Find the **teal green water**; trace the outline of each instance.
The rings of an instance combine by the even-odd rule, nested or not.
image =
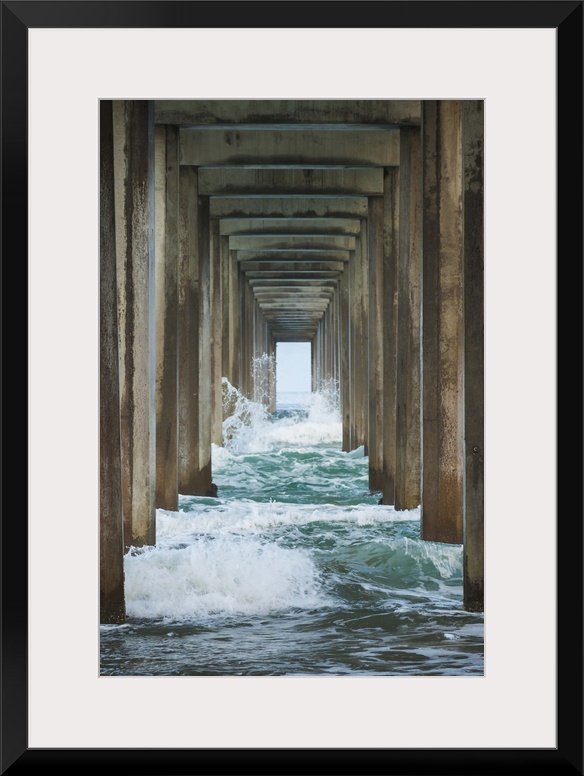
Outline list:
[[[101,626],[101,674],[146,676],[249,675],[449,675],[482,675],[484,671],[483,615],[462,610],[462,547],[420,541],[419,509],[402,512],[378,504],[379,494],[369,492],[367,462],[362,450],[345,453],[340,450],[340,425],[334,411],[320,407],[318,412],[289,408],[270,416],[260,412],[224,445],[213,449],[213,474],[220,493],[217,499],[180,496],[179,512],[157,511],[157,547],[129,552],[125,562],[128,621],[122,626]]]

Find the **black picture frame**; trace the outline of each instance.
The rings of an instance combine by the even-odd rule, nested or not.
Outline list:
[[[567,774],[582,773],[582,504],[581,500],[582,438],[582,2],[536,0],[469,2],[380,1],[335,3],[333,24],[323,1],[310,3],[310,27],[495,28],[556,28],[558,49],[557,110],[557,172],[558,182],[557,227],[558,351],[570,353],[557,361],[557,399],[558,450],[571,450],[548,476],[557,476],[558,587],[557,606],[557,749],[512,749],[365,749],[210,749],[29,749],[27,737],[28,561],[28,528],[21,502],[29,487],[25,473],[22,488],[13,489],[27,467],[20,454],[11,456],[10,499],[2,520],[2,735],[1,772],[15,776],[57,769],[60,774],[79,774],[83,768],[112,766],[127,775],[276,773],[397,774]],[[12,289],[27,287],[28,218],[27,209],[28,188],[27,37],[29,28],[68,28],[275,27],[298,26],[299,3],[159,1],[10,0],[1,4],[2,66],[2,251],[9,291],[3,297],[11,335],[3,338],[9,364],[20,363],[18,378],[10,372],[6,406],[11,407],[24,397],[26,366],[22,367],[22,340],[12,334],[26,330],[26,304]],[[27,416],[26,405],[18,421]]]

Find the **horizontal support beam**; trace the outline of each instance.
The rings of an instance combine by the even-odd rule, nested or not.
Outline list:
[[[271,335],[275,343],[282,342],[307,342],[312,343],[318,330],[318,324],[314,324],[310,326],[291,330],[290,331],[270,328]]]
[[[294,272],[305,273],[319,273],[329,271],[340,273],[344,270],[344,262],[334,261],[311,262],[307,261],[281,262],[241,261],[239,267],[243,272],[250,271],[256,272],[259,270],[266,272],[274,272],[281,277],[283,273],[290,273]]]
[[[180,131],[180,165],[201,167],[210,166],[268,164],[279,165],[303,165],[318,164],[386,167],[399,165],[400,129],[375,129],[365,132],[358,130],[346,130],[342,132],[318,129],[242,129],[238,128],[225,130],[194,129],[182,127]]]
[[[318,326],[323,317],[323,313],[319,313],[309,316],[295,316],[286,317],[274,315],[268,313],[263,317],[272,327],[280,331],[296,329],[306,329]]]
[[[339,250],[313,250],[283,250],[279,251],[273,250],[260,251],[260,250],[249,251],[239,250],[234,255],[236,260],[241,262],[250,261],[257,261],[286,262],[297,261],[308,262],[339,261],[347,263],[350,259],[350,252]]]
[[[224,236],[243,235],[287,235],[294,234],[317,235],[359,235],[361,226],[359,219],[320,218],[294,218],[259,218],[237,219],[233,218],[221,219],[219,223],[219,233]]]
[[[331,271],[327,270],[321,271],[317,271],[305,270],[304,268],[301,270],[289,270],[284,274],[280,271],[269,270],[247,271],[244,273],[247,280],[256,279],[275,279],[279,280],[288,278],[293,279],[316,279],[319,283],[321,279],[337,279],[341,276],[341,271]]]
[[[296,303],[288,301],[281,304],[277,302],[263,302],[259,305],[262,310],[283,313],[294,311],[310,312],[326,310],[329,305],[329,300],[317,300],[311,301],[307,300]]]
[[[346,236],[312,235],[299,234],[297,235],[233,235],[228,238],[230,250],[239,250],[243,252],[258,251],[349,251],[355,250],[356,241],[353,235]]]
[[[282,310],[276,310],[265,308],[263,311],[264,318],[271,323],[282,328],[294,325],[301,326],[311,326],[318,323],[322,318],[327,308],[321,309],[299,310],[298,309]]]
[[[210,218],[243,218],[247,217],[276,218],[366,218],[368,211],[368,200],[366,196],[356,197],[333,196],[293,197],[267,196],[243,197],[233,196],[211,196],[209,200],[209,212]]]
[[[297,318],[283,319],[272,317],[265,315],[264,317],[272,329],[276,331],[299,331],[319,328],[318,325],[322,319],[322,314],[318,314],[310,318]]]
[[[252,288],[270,288],[274,290],[285,289],[292,287],[304,287],[308,288],[315,287],[323,287],[336,288],[338,284],[337,280],[323,280],[311,278],[312,279],[297,279],[292,277],[288,279],[286,278],[279,279],[275,278],[263,279],[254,279],[247,281]]]
[[[318,300],[325,300],[330,301],[332,294],[328,295],[324,293],[303,293],[300,291],[295,294],[291,293],[276,295],[270,293],[264,294],[260,292],[254,293],[255,298],[263,307],[268,303],[272,303],[276,305],[282,305],[291,301],[300,303],[304,303],[306,301],[310,302]]]
[[[378,196],[383,195],[383,172],[381,168],[367,167],[333,168],[311,167],[293,168],[283,167],[245,168],[237,167],[201,167],[198,171],[199,195],[204,196],[231,195],[300,195],[304,196],[309,195]]]
[[[421,119],[421,100],[267,100],[154,100],[154,121],[158,123],[188,126],[241,125],[310,125],[418,125]]]
[[[287,286],[269,287],[253,287],[254,294],[258,297],[271,297],[276,300],[290,296],[299,297],[316,297],[320,296],[330,298],[335,292],[335,288],[316,286],[308,287],[291,284]]]

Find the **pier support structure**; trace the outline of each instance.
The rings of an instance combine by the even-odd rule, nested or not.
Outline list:
[[[275,355],[278,342],[310,342],[312,349],[312,389],[338,385],[344,452],[363,446],[369,465],[369,488],[397,510],[420,508],[422,539],[464,545],[464,606],[477,612],[483,608],[483,103],[476,100],[267,101],[263,100],[125,101],[101,102],[101,373],[100,377],[102,621],[123,620],[123,554],[130,546],[156,543],[155,508],[178,509],[179,495],[206,495],[212,481],[212,446],[222,444],[223,381],[275,412]]]

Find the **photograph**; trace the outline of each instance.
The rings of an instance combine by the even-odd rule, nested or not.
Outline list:
[[[100,529],[101,673],[108,675],[470,675],[483,673],[483,100],[413,101],[100,101]]]
[[[340,773],[493,773],[501,768],[554,773],[582,773],[581,639],[581,524],[566,543],[555,480],[558,388],[556,281],[582,199],[564,195],[565,138],[581,142],[581,99],[565,81],[581,62],[582,2],[477,4],[390,2],[369,5],[356,25],[348,2],[330,27],[278,25],[274,6],[200,2],[1,3],[4,57],[17,71],[3,104],[4,191],[14,183],[14,157],[29,170],[3,208],[4,233],[28,235],[30,438],[28,524],[4,524],[4,580],[16,565],[8,546],[21,545],[27,557],[10,579],[24,593],[18,617],[3,613],[4,709],[1,773],[32,772],[53,763],[67,773],[93,761],[141,774],[321,771],[329,763]],[[67,495],[50,502],[46,495],[68,468]],[[70,628],[56,617],[55,600],[76,614]],[[163,707],[166,713],[149,732],[146,719]],[[572,680],[564,679],[562,656],[571,656]],[[525,130],[532,107],[538,120]],[[565,589],[573,612],[566,620]]]

